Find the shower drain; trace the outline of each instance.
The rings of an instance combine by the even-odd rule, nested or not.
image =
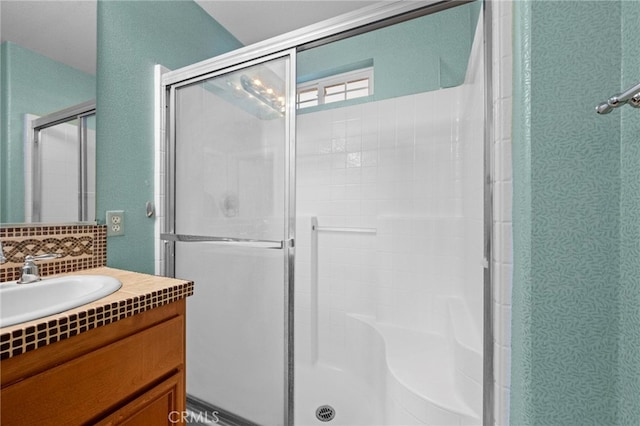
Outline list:
[[[335,416],[335,409],[332,407],[328,405],[324,405],[319,407],[318,407],[316,411],[316,416],[320,421],[327,422],[333,420]]]

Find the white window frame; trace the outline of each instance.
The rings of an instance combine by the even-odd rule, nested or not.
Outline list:
[[[345,84],[352,81],[363,79],[368,79],[369,83],[368,88],[368,97],[374,94],[374,71],[373,66],[343,73],[333,75],[299,84],[296,91],[296,109],[302,109],[311,108],[316,106],[325,105],[325,88],[328,87],[339,84]],[[298,98],[299,93],[315,88],[317,91],[317,105],[312,105],[300,108],[300,104]],[[340,101],[329,102],[331,103],[338,103],[346,101],[344,100]]]

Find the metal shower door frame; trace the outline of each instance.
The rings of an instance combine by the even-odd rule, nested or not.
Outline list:
[[[165,205],[166,218],[160,238],[164,240],[165,254],[165,276],[175,277],[175,242],[206,242],[233,246],[252,247],[258,249],[268,249],[283,250],[285,291],[284,292],[284,304],[287,308],[284,317],[284,353],[286,353],[284,371],[284,400],[287,401],[283,417],[285,425],[293,425],[294,335],[294,304],[295,224],[295,120],[296,68],[296,49],[288,49],[283,51],[264,56],[257,57],[249,61],[240,61],[231,65],[227,62],[209,62],[207,68],[200,68],[197,74],[178,81],[170,82],[163,77],[162,88],[165,94],[166,126],[166,134],[164,138],[166,156],[165,161],[166,172]],[[253,240],[220,236],[197,236],[176,234],[175,224],[176,218],[176,165],[175,161],[176,145],[176,89],[277,59],[288,59],[285,80],[286,91],[285,120],[285,147],[284,234],[281,241]]]

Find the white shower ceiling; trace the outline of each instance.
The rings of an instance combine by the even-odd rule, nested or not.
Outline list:
[[[0,0],[0,41],[10,41],[58,61],[95,75],[96,51],[96,0],[47,0],[35,1],[13,0]],[[249,1],[239,0],[195,0],[202,8],[246,45],[278,35],[375,3],[375,1],[357,0],[338,1],[332,0]]]

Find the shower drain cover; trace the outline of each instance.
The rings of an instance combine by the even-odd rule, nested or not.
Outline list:
[[[316,416],[320,421],[327,422],[333,420],[335,416],[335,409],[332,407],[328,405],[324,405],[319,407],[318,407],[316,411]]]

